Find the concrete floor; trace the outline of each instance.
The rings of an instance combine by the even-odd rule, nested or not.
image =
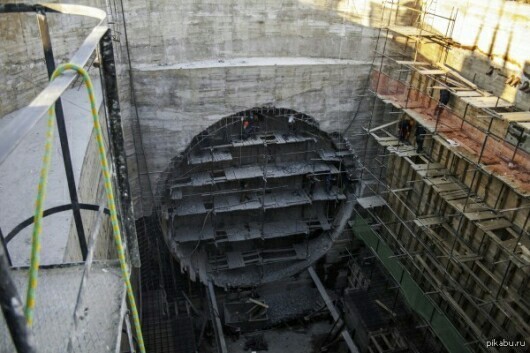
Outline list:
[[[268,353],[308,353],[312,352],[312,340],[314,336],[327,334],[331,328],[331,327],[327,321],[321,321],[312,324],[305,329],[301,328],[297,328],[289,329],[284,327],[262,332],[268,345]],[[240,339],[234,342],[229,339],[227,341],[227,347],[229,352],[234,353],[248,353],[249,351],[245,351],[244,348],[246,340],[246,336],[242,335]]]

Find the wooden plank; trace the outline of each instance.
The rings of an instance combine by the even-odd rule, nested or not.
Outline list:
[[[380,196],[372,196],[370,197],[358,198],[357,201],[360,206],[366,209],[383,206],[386,205],[386,201]]]
[[[499,113],[500,116],[505,120],[511,122],[526,122],[530,121],[530,112],[512,112],[508,113]]]
[[[435,127],[432,122],[426,120],[427,116],[424,115],[412,109],[403,109],[403,112],[407,114],[410,117],[415,120],[423,126],[431,133],[433,133],[435,129]]]
[[[387,150],[391,153],[395,153],[396,154],[400,157],[411,157],[419,155],[416,151],[416,147],[408,145],[402,145],[397,147],[389,146]]]
[[[431,69],[433,70],[418,70],[419,73],[425,75],[445,75],[447,72],[443,70],[435,69]]]
[[[497,218],[499,219],[494,219],[486,220],[481,222],[477,222],[476,224],[479,228],[485,232],[499,229],[503,229],[511,226],[512,224],[511,222],[504,218]]]
[[[479,96],[483,96],[484,95],[479,92],[477,92],[473,89],[468,87],[452,87],[445,85],[441,85],[443,86],[432,86],[431,89],[436,90],[448,89],[449,90],[455,94],[458,95],[457,93],[463,93],[465,97],[465,93],[470,93],[471,97],[472,96],[476,94]]]
[[[501,216],[494,213],[495,212],[487,211],[482,211],[478,212],[467,212],[463,214],[471,221],[484,220],[498,218],[502,217]]]
[[[455,191],[440,193],[440,195],[444,200],[448,201],[460,199],[464,199],[468,197],[468,192],[467,192],[463,190],[459,190]]]
[[[426,177],[435,177],[444,176],[448,174],[448,172],[446,169],[442,168],[443,169],[435,169],[423,170],[419,170],[417,171],[418,175],[425,178]]]
[[[444,223],[444,222],[443,218],[436,216],[432,217],[421,218],[414,220],[414,222],[417,226],[422,227],[434,225],[438,225]]]
[[[370,134],[373,136],[380,145],[385,146],[395,146],[400,144],[398,143],[400,143],[398,138],[392,136],[386,137],[382,137],[378,136],[374,133]]]
[[[423,66],[427,66],[431,64],[427,62],[411,61],[401,61],[397,60],[396,63],[403,65],[410,65]]]
[[[449,70],[453,76],[460,80],[460,81],[466,85],[475,89],[478,89],[478,86],[469,80],[464,77],[459,73],[448,66],[444,64],[440,64],[439,67],[441,67],[443,69]]]
[[[430,34],[424,31],[423,31],[419,28],[411,26],[389,26],[388,29],[393,32],[400,34],[404,36],[413,36],[430,35]]]
[[[396,140],[379,141],[378,141],[380,145],[385,147],[392,146],[396,146],[400,143],[398,139],[394,139]]]
[[[433,184],[433,188],[439,193],[444,192],[448,192],[460,190],[463,190],[461,186],[460,185],[456,183],[449,182],[447,183],[437,184]]]
[[[425,170],[433,170],[444,169],[444,166],[438,163],[434,162],[433,163],[413,164],[411,164],[411,166],[414,170],[418,171]],[[434,178],[430,180],[436,180]]]
[[[248,298],[248,301],[255,304],[267,309],[269,308],[269,306],[263,302],[256,300],[252,298]]]
[[[483,95],[479,92],[473,90],[471,91],[461,91],[453,92],[454,95],[458,97],[482,97]]]
[[[510,107],[514,105],[507,101],[495,96],[490,97],[462,97],[463,101],[477,108],[484,108],[505,107]]]

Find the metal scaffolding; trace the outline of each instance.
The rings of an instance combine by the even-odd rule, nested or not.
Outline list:
[[[528,182],[530,158],[522,146],[522,136],[509,138],[510,126],[530,119],[530,113],[519,112],[512,104],[481,89],[445,65],[457,14],[454,8],[450,17],[436,15],[435,1],[418,11],[418,20],[411,26],[396,25],[400,4],[393,1],[386,1],[383,7],[382,24],[377,41],[368,91],[371,95],[371,113],[362,120],[364,145],[359,176],[360,186],[357,215],[353,224],[354,234],[363,240],[376,254],[398,283],[412,307],[429,323],[448,351],[486,351],[486,340],[499,336],[521,341],[530,335],[528,320],[530,309],[527,292],[530,258],[527,253],[530,248]],[[405,119],[413,121],[409,130],[420,125],[425,128],[425,148],[421,151],[416,149],[412,138],[405,139],[389,128],[398,126]],[[431,112],[438,105],[433,93],[443,89],[451,92],[451,103],[438,114]],[[421,46],[427,43],[440,46],[440,55],[435,63],[429,62],[421,56]],[[436,33],[427,20],[437,16],[448,21],[445,34]],[[400,39],[406,49],[399,51],[393,39]],[[419,298],[432,309],[417,308]],[[454,331],[447,337],[449,326]]]

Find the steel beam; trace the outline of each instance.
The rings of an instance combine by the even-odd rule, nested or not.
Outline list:
[[[0,246],[2,246],[5,254],[5,256],[9,266],[12,266],[12,261],[9,252],[7,248],[7,243],[2,232],[2,231],[0,227],[0,242],[1,242]]]
[[[314,282],[329,311],[333,318],[334,322],[342,321],[341,317],[339,313],[335,307],[332,301],[328,295],[326,290],[313,268],[309,266],[308,271]],[[344,328],[341,333],[341,334],[351,353],[359,353],[359,350],[353,341],[349,332]]]
[[[141,265],[135,224],[135,220],[132,201],[128,175],[127,157],[125,152],[121,112],[118,91],[118,86],[116,74],[116,66],[114,58],[111,30],[109,28],[100,41],[99,48],[101,60],[101,76],[103,81],[104,99],[107,115],[107,125],[113,163],[116,171],[118,193],[120,201],[118,205],[121,215],[122,224],[127,240],[127,244],[132,265],[139,268]]]
[[[22,3],[11,3],[7,4],[0,4],[0,14],[5,13],[13,13],[28,12],[32,12],[36,11],[36,7],[39,5],[26,4]],[[53,10],[49,10],[49,12],[56,12]]]
[[[215,292],[212,281],[208,281],[207,290],[208,296],[211,306],[213,312],[214,322],[214,327],[219,343],[219,347],[222,353],[228,353],[228,352],[223,332],[222,325],[219,314],[219,311],[216,299]]]
[[[4,247],[0,244],[0,304],[5,320],[10,332],[13,343],[18,353],[36,353],[35,349],[32,344],[31,333],[27,326],[23,311],[23,305],[19,295],[18,294],[16,286],[10,275],[10,266],[8,263]]]

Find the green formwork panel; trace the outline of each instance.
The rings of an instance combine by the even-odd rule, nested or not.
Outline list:
[[[355,236],[363,241],[367,246],[371,248],[385,268],[399,285],[402,293],[409,306],[429,324],[434,332],[448,351],[452,353],[472,353],[467,347],[464,339],[447,317],[430,298],[426,296],[410,274],[399,261],[395,258],[395,254],[379,235],[375,233],[365,219],[357,215],[352,223],[352,230]]]

